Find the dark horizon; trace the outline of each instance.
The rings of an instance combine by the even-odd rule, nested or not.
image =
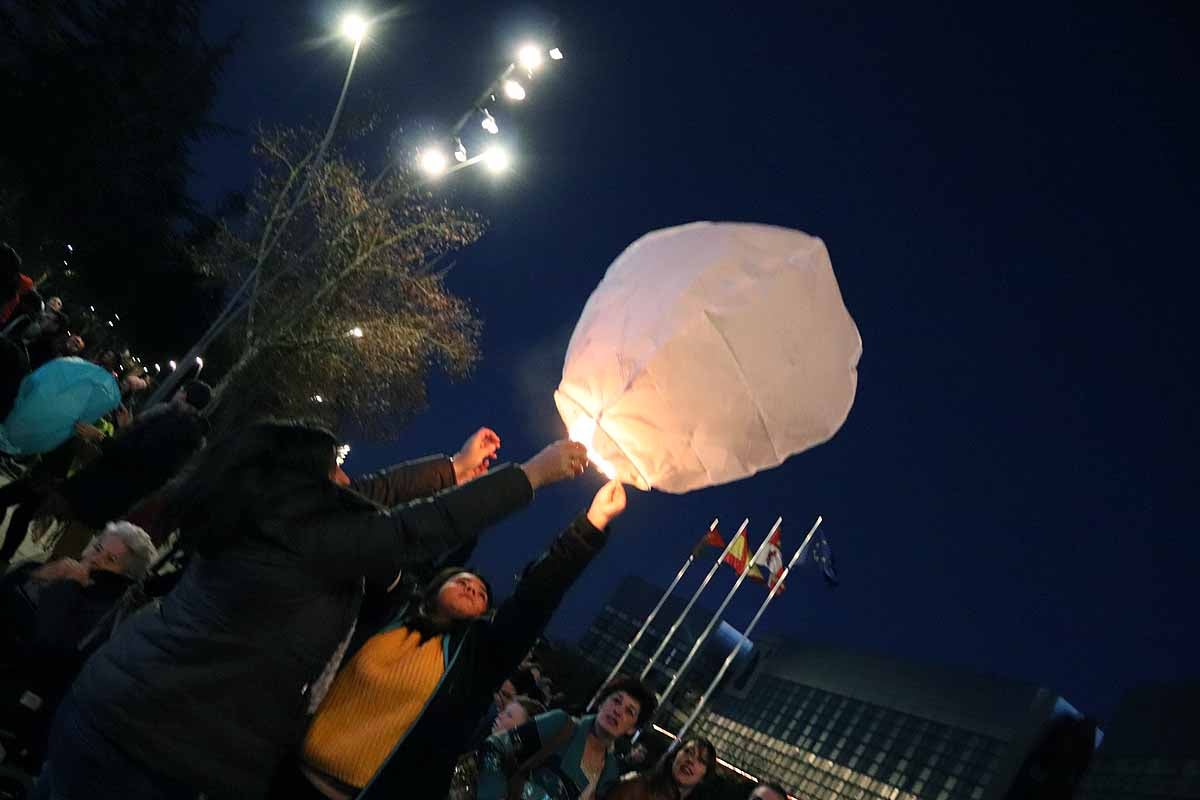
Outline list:
[[[834,440],[747,480],[678,497],[634,491],[607,548],[566,600],[548,633],[575,642],[621,575],[633,573],[664,587],[713,516],[727,535],[748,515],[753,545],[782,514],[786,553],[821,513],[844,580],[831,592],[810,567],[773,606],[760,630],[967,668],[1051,687],[1084,712],[1105,720],[1128,687],[1200,674],[1189,601],[1200,556],[1192,506],[1197,436],[1195,333],[1188,314],[1197,283],[1190,232],[1199,213],[1196,8],[1179,2],[1146,12],[1113,4],[984,9],[928,4],[914,6],[811,4],[769,14],[731,14],[724,4],[512,4],[410,2],[392,7],[364,47],[346,109],[357,114],[385,102],[391,126],[353,146],[369,167],[384,163],[389,139],[410,145],[450,126],[529,34],[566,54],[500,122],[517,150],[511,176],[461,172],[444,189],[449,199],[479,210],[492,224],[483,240],[458,256],[448,286],[474,304],[484,321],[483,361],[465,382],[433,381],[430,406],[395,443],[355,443],[347,469],[356,473],[431,451],[452,452],[478,425],[492,425],[504,439],[503,458],[523,458],[563,431],[551,398],[573,322],[607,266],[634,238],[655,229],[702,219],[762,222],[796,228],[823,238],[864,345],[856,404]],[[325,125],[344,72],[349,48],[328,36],[342,8],[316,2],[211,5],[205,28],[215,40],[245,24],[225,72],[213,118],[236,131],[195,148],[193,193],[206,208],[247,185],[252,169],[248,134],[255,122]],[[504,596],[517,570],[588,502],[600,478],[542,491],[531,509],[487,534],[474,559]],[[762,593],[751,585],[730,605],[730,623],[748,622]],[[706,599],[728,589],[733,576],[723,569]],[[704,574],[694,566],[682,592]]]

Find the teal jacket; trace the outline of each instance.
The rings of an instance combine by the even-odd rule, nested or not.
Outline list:
[[[480,749],[478,800],[505,800],[509,776],[522,764],[541,750],[544,742],[553,739],[572,718],[559,709],[538,716],[516,729],[489,737]],[[575,732],[563,748],[532,771],[519,800],[577,800],[590,782],[580,767],[588,734],[595,722],[595,714],[575,720]],[[597,797],[619,777],[617,759],[611,749],[606,756],[603,769],[597,783]]]

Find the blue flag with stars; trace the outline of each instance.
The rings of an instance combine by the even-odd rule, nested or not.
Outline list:
[[[838,586],[839,580],[834,564],[832,549],[823,531],[818,531],[801,558],[801,563],[807,562],[810,558],[820,568],[827,583],[831,586]]]

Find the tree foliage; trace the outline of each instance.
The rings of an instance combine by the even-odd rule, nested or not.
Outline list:
[[[468,305],[445,289],[443,256],[478,239],[484,226],[475,214],[439,203],[403,169],[369,179],[362,166],[335,152],[314,165],[316,137],[305,131],[281,129],[262,132],[255,150],[263,165],[248,201],[249,215],[241,227],[224,226],[198,258],[208,272],[239,286],[257,262],[262,264],[253,311],[221,339],[223,377],[218,387],[218,421],[227,426],[266,414],[322,418],[329,422],[349,422],[366,435],[387,435],[426,403],[426,380],[435,366],[453,377],[465,375],[477,359],[479,326]],[[350,334],[361,327],[361,338]]]

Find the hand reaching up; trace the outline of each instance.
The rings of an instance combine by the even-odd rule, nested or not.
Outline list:
[[[461,485],[485,474],[492,463],[500,446],[500,437],[492,430],[485,427],[475,432],[463,445],[452,459],[457,484]]]
[[[560,440],[549,445],[532,458],[524,463],[522,467],[534,489],[563,480],[575,477],[583,473],[588,463],[586,448],[581,444],[567,440]]]
[[[617,480],[611,480],[602,486],[597,492],[587,513],[587,517],[590,523],[600,530],[604,530],[610,523],[626,509],[626,494],[622,483]]]

